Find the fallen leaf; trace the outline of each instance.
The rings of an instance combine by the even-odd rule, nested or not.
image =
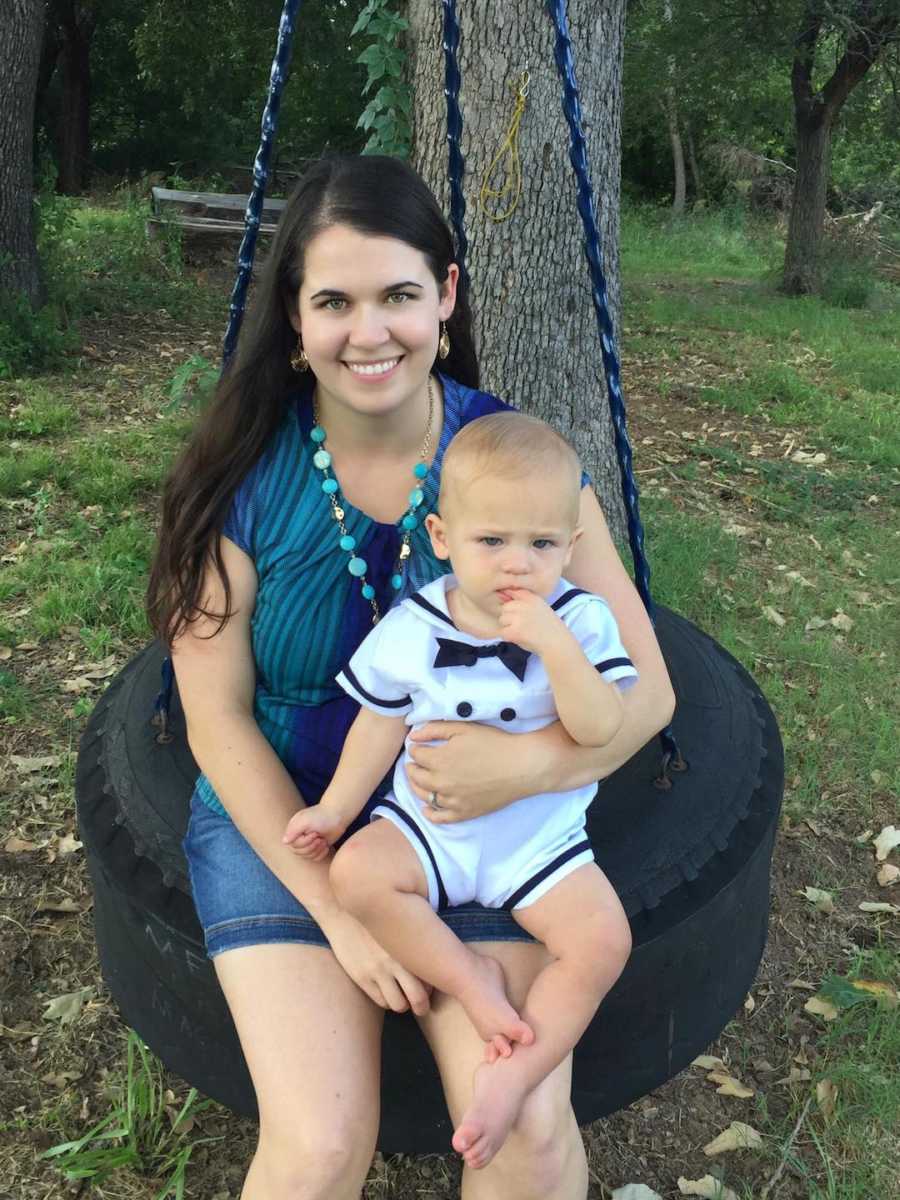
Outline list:
[[[863,901],[858,906],[859,910],[870,913],[876,913],[880,912],[896,914],[900,913],[900,906],[895,905],[887,902],[879,902]]]
[[[643,1184],[637,1183],[630,1183],[620,1188],[616,1189],[612,1192],[612,1200],[662,1200],[659,1194]]]
[[[878,835],[873,841],[876,853],[876,861],[881,862],[885,861],[889,853],[900,844],[900,831],[893,824],[882,828]]]
[[[62,760],[62,756],[56,755],[33,757],[27,757],[16,755],[10,755],[10,761],[21,773],[32,773],[58,766]]]
[[[93,987],[84,987],[74,992],[61,995],[47,1002],[43,1016],[43,1020],[58,1020],[63,1025],[73,1022],[80,1016],[85,1001],[93,994]]]
[[[0,648],[0,661],[6,661],[10,659],[12,655],[12,648],[8,646],[4,646]]]
[[[813,904],[817,911],[827,914],[833,913],[834,909],[833,897],[831,893],[817,888],[807,886],[800,894],[802,895]]]
[[[41,1077],[41,1081],[59,1089],[64,1090],[68,1083],[81,1078],[83,1072],[79,1071],[64,1071],[57,1074],[49,1073]]]
[[[38,903],[35,909],[36,913],[43,912],[60,913],[64,914],[79,913],[89,908],[91,903],[90,899],[79,901],[69,897],[65,897],[59,900],[43,900]]]
[[[807,632],[817,630],[825,627],[827,623],[824,619],[817,617],[812,617],[805,623],[804,630]]]
[[[4,1037],[14,1041],[28,1040],[34,1037],[40,1036],[42,1030],[34,1029],[24,1023],[20,1023],[13,1027],[8,1027],[0,1024],[0,1037]]]
[[[753,1012],[756,1006],[756,1003],[752,995],[749,992],[744,1002],[744,1010],[749,1014]]]
[[[82,848],[83,848],[83,843],[77,840],[73,834],[69,833],[60,839],[56,848],[58,853],[63,856],[69,855]]]
[[[817,986],[813,983],[796,977],[787,984],[788,987],[800,990],[815,991]]]
[[[689,1180],[682,1176],[677,1181],[679,1192],[683,1195],[703,1197],[709,1200],[738,1200],[737,1194],[711,1175],[708,1174],[697,1180]]]
[[[823,452],[808,452],[801,450],[795,450],[790,456],[792,461],[807,465],[821,465],[827,461],[827,455]]]
[[[870,841],[873,831],[872,829],[866,829],[852,840],[857,844],[864,845]]]
[[[762,1146],[762,1136],[752,1127],[742,1122],[734,1121],[714,1139],[702,1148],[706,1156],[711,1156],[724,1152],[748,1149],[756,1149]]]
[[[23,840],[15,836],[11,836],[4,845],[3,849],[7,853],[16,853],[31,852],[42,848],[34,843]]]
[[[810,998],[804,1006],[804,1010],[813,1015],[821,1015],[825,1021],[835,1020],[838,1015],[838,1009],[831,1001],[824,997],[818,995]]]
[[[792,1066],[789,1071],[789,1075],[776,1081],[776,1085],[790,1084],[809,1081],[811,1078],[811,1074],[808,1068]]]
[[[836,1085],[830,1080],[826,1078],[818,1082],[816,1086],[816,1098],[825,1120],[828,1124],[833,1120],[835,1104],[838,1093]]]
[[[900,878],[900,868],[891,863],[883,863],[876,875],[877,882],[883,887],[889,887],[895,884]]]
[[[785,626],[786,621],[783,615],[771,606],[764,606],[761,611],[764,617],[771,623],[780,628]]]
[[[898,994],[896,990],[891,984],[881,981],[875,981],[858,979],[851,982],[855,989],[884,998],[890,1007],[898,1007]]]
[[[708,1055],[699,1055],[689,1065],[708,1070],[718,1070],[727,1071],[726,1065],[722,1059],[716,1056]]]
[[[718,1071],[712,1071],[707,1076],[707,1080],[718,1084],[717,1093],[738,1098],[750,1098],[755,1094],[753,1089],[747,1087],[729,1074]]]
[[[853,628],[854,624],[853,620],[846,614],[839,610],[837,614],[831,618],[829,624],[835,628],[843,632],[848,632]]]
[[[796,570],[786,572],[785,578],[789,581],[796,584],[801,587],[809,588],[814,587],[812,583]]]

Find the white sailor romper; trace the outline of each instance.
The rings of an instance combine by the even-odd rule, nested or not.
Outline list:
[[[515,732],[530,732],[559,719],[549,679],[539,656],[507,643],[476,638],[456,628],[448,611],[445,592],[457,584],[452,574],[440,577],[387,613],[364,641],[336,681],[363,706],[386,716],[402,716],[413,729],[433,720],[471,720]],[[434,825],[423,816],[423,804],[411,789],[405,769],[410,757],[405,749],[395,766],[392,791],[372,809],[372,819],[389,819],[404,833],[417,853],[427,879],[430,904],[437,910],[477,900],[484,906],[513,910],[535,902],[561,879],[594,857],[585,832],[585,812],[596,791],[593,784],[567,792],[530,795],[499,810],[462,822]],[[625,689],[638,675],[622,644],[614,617],[603,599],[562,580],[547,601],[577,638],[587,657],[605,679]]]

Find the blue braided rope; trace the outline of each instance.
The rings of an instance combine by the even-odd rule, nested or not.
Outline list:
[[[238,272],[232,292],[229,310],[230,316],[223,344],[222,367],[226,366],[235,349],[244,313],[262,212],[272,150],[275,138],[282,94],[290,61],[296,18],[302,0],[285,0],[279,25],[276,51],[271,70],[269,90],[261,122],[261,138],[253,168],[253,185],[245,215],[245,229],[238,255]],[[159,738],[167,738],[168,720],[175,674],[167,657],[161,668],[161,687],[155,703],[153,721],[160,729]]]
[[[636,586],[651,620],[655,620],[655,609],[650,590],[650,570],[644,547],[644,533],[639,513],[638,487],[634,476],[632,451],[626,428],[626,413],[620,379],[620,366],[616,348],[614,327],[610,315],[593,191],[590,179],[586,142],[582,126],[581,108],[568,25],[565,0],[546,0],[556,33],[555,58],[563,85],[563,108],[570,132],[570,158],[577,180],[577,206],[582,219],[592,290],[615,438],[630,545],[634,564]],[[681,760],[669,726],[660,736],[666,753]]]
[[[301,0],[285,0],[279,24],[277,47],[271,70],[269,90],[261,122],[261,138],[253,168],[253,185],[245,216],[245,230],[238,255],[238,271],[230,302],[230,317],[223,345],[223,368],[234,352],[243,318],[264,201],[272,149],[274,144],[282,94],[291,57],[296,18]]]
[[[456,237],[457,259],[461,276],[467,292],[469,288],[469,277],[467,269],[468,245],[464,224],[466,207],[462,184],[465,164],[460,145],[463,124],[459,101],[461,77],[457,59],[460,37],[455,0],[443,0],[444,17],[443,30],[443,47],[445,58],[445,95],[447,103],[447,137],[449,154],[450,206],[451,220]]]

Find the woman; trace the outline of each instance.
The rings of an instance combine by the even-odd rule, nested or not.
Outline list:
[[[444,448],[461,424],[505,405],[480,391],[467,304],[446,223],[423,181],[399,160],[371,156],[325,159],[308,169],[285,210],[237,356],[169,481],[147,605],[155,628],[171,648],[192,750],[201,770],[185,846],[198,913],[254,1081],[260,1112],[259,1143],[242,1192],[243,1200],[357,1200],[372,1157],[379,1120],[379,1057],[383,1010],[413,1010],[433,1051],[454,1121],[466,1107],[483,1044],[458,1005],[442,995],[431,998],[333,899],[326,864],[299,859],[280,839],[290,815],[322,794],[356,710],[333,678],[390,602],[424,585],[446,569],[432,554],[422,518],[435,503]],[[579,748],[556,723],[536,733],[512,735],[462,720],[422,729],[409,776],[432,821],[455,821],[498,808],[532,792],[568,789],[609,775],[669,720],[674,699],[650,623],[614,548],[593,492],[585,486],[581,502],[582,537],[567,574],[573,582],[608,598],[640,680],[628,694],[623,729],[603,750]],[[482,1171],[463,1171],[465,1200],[582,1200],[587,1191],[587,1163],[570,1103],[570,1060],[533,1092],[501,1153]],[[505,914],[468,907],[446,917],[456,933],[502,962],[512,1005],[519,1005],[546,956]]]

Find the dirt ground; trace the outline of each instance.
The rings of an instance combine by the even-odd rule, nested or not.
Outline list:
[[[2,786],[17,817],[0,837],[0,1200],[48,1200],[77,1195],[152,1200],[159,1185],[128,1172],[92,1192],[88,1184],[67,1184],[36,1154],[104,1116],[110,1082],[121,1073],[124,1033],[101,980],[92,936],[90,891],[83,854],[76,843],[71,778],[58,757],[66,751],[65,729],[77,735],[84,718],[74,718],[65,681],[95,675],[80,694],[95,698],[136,647],[125,645],[101,663],[86,663],[75,630],[58,640],[17,647],[11,664],[22,678],[58,682],[63,711],[41,726],[21,722],[5,729]],[[704,1069],[690,1068],[647,1097],[585,1130],[594,1200],[629,1182],[643,1182],[668,1198],[677,1194],[676,1179],[721,1172],[740,1195],[746,1186],[758,1197],[779,1165],[779,1146],[709,1159],[701,1148],[735,1119],[757,1125],[760,1096],[775,1122],[798,1109],[816,1076],[817,1044],[823,1026],[802,1007],[826,974],[846,972],[857,949],[893,936],[855,907],[872,893],[872,849],[859,845],[851,806],[838,805],[835,819],[785,822],[776,845],[769,943],[751,997],[711,1048],[756,1095],[745,1099],[719,1094]],[[659,399],[650,363],[626,363],[634,441],[643,483],[666,476],[673,444],[706,439],[782,458],[784,433],[762,422],[704,410],[689,393]],[[150,354],[160,377],[197,348],[196,331],[136,320],[99,338],[79,387],[98,392],[115,371],[137,373]],[[189,1169],[187,1195],[202,1200],[236,1200],[253,1145],[254,1127],[215,1106],[199,1118],[193,1135],[224,1139],[197,1149]],[[457,1195],[458,1167],[454,1156],[376,1159],[365,1194],[368,1200],[443,1200]],[[764,520],[764,514],[710,477],[682,491],[684,502],[734,518],[736,501],[745,523]],[[104,424],[153,422],[151,402],[129,404],[113,388]],[[799,893],[824,875],[841,902],[826,918]],[[85,989],[78,1017],[67,1023],[44,1019],[48,1000]],[[789,1167],[771,1193],[786,1200],[806,1200],[808,1186]],[[817,1172],[812,1115],[798,1133],[795,1149]],[[5,510],[4,544],[10,544],[25,516]],[[23,772],[11,759],[53,760]],[[170,1076],[168,1084],[180,1101],[187,1091],[184,1083]],[[882,825],[893,819],[885,796]],[[159,360],[159,345],[169,346],[170,359]]]

